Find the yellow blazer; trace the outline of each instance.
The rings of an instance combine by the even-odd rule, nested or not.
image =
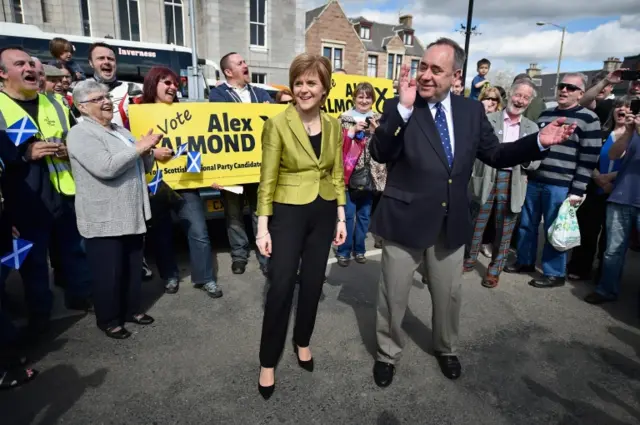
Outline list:
[[[270,216],[273,212],[272,202],[297,205],[309,204],[319,196],[328,201],[337,200],[337,205],[346,205],[343,163],[343,140],[340,122],[321,111],[322,138],[320,159],[316,156],[302,122],[293,104],[284,111],[266,121],[262,132],[262,159],[257,212],[258,216]]]

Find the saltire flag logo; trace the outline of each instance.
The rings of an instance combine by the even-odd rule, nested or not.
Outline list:
[[[38,128],[27,115],[10,126],[5,130],[8,136],[16,147],[27,141],[31,137],[35,135],[39,132]]]
[[[187,172],[192,173],[201,173],[201,160],[202,156],[201,152],[191,151],[187,153]]]
[[[18,270],[23,263],[26,257],[30,250],[33,246],[33,243],[16,237],[13,241],[13,249],[11,253],[7,254],[0,259],[1,264],[8,267]]]
[[[172,160],[176,159],[182,155],[183,155],[186,150],[188,146],[188,145],[186,142],[185,144],[179,145],[179,146]]]
[[[153,196],[157,193],[159,186],[162,181],[162,170],[158,169],[156,174],[155,174],[152,179],[150,183],[149,181],[148,187]]]

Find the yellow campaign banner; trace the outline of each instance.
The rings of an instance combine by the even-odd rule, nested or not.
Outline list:
[[[173,189],[190,189],[208,187],[214,182],[226,186],[259,182],[261,159],[261,137],[264,121],[286,109],[286,105],[193,102],[186,103],[129,105],[129,116],[132,133],[137,139],[152,129],[155,134],[162,134],[163,138],[157,147],[167,147],[177,152],[180,146],[187,144],[184,154],[167,162],[158,162],[148,179],[152,179],[158,169],[162,169],[162,180]],[[336,74],[332,78],[332,89],[322,109],[337,118],[341,113],[353,108],[353,96],[355,88],[360,82],[369,82],[375,87],[376,101],[373,106],[374,111],[381,113],[385,100],[394,97],[391,80],[353,75]],[[187,172],[187,152],[197,152],[201,154],[200,172]]]
[[[162,170],[162,180],[174,189],[190,189],[210,186],[213,182],[226,186],[258,182],[260,177],[261,153],[261,136],[264,123],[268,118],[281,112],[287,107],[283,105],[197,102],[188,103],[129,105],[129,115],[132,134],[137,138],[151,130],[156,134],[162,134],[163,138],[157,147],[167,147],[176,152],[183,143],[188,145],[184,154],[167,162],[157,162],[158,167]],[[187,152],[201,152],[201,172],[187,172]],[[156,174],[155,167],[152,175]]]
[[[356,75],[334,74],[332,77],[332,88],[326,101],[322,109],[332,116],[337,117],[342,113],[353,108],[354,104],[353,99],[356,87],[359,83],[366,82],[370,83],[374,88],[376,99],[373,106],[375,112],[382,113],[383,106],[385,101],[394,97],[393,81],[388,79],[369,77]]]

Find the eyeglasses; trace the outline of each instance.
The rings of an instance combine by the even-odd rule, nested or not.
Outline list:
[[[78,102],[82,104],[85,103],[90,103],[99,104],[106,100],[106,101],[110,101],[112,100],[112,96],[109,94],[105,95],[103,95],[95,98],[80,102]]]
[[[567,83],[559,83],[557,86],[558,91],[562,91],[564,89],[571,92],[580,91],[583,89],[575,85]]]
[[[171,86],[178,87],[177,83],[171,80],[164,80],[163,83],[164,84],[167,86]]]

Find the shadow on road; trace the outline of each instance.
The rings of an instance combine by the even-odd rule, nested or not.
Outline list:
[[[101,368],[86,376],[82,377],[72,365],[57,365],[40,373],[37,379],[21,388],[2,393],[0,397],[0,409],[3,418],[2,423],[14,425],[38,424],[45,425],[57,423],[64,414],[73,408],[77,401],[83,396],[87,389],[100,387],[104,382],[108,369]]]

